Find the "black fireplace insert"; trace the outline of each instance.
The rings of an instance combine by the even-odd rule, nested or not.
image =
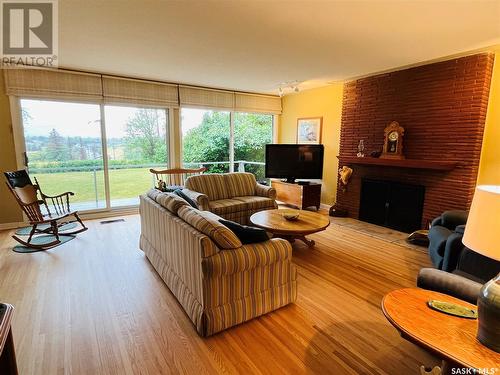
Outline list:
[[[422,215],[425,192],[425,187],[420,185],[403,184],[398,182],[369,179],[362,179],[359,215],[360,220],[398,230],[404,232],[410,233],[421,228]]]

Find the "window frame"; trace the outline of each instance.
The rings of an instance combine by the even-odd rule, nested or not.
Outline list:
[[[9,100],[12,123],[16,165],[18,169],[25,169],[24,156],[25,150],[24,126],[21,113],[21,99],[98,105],[100,107],[101,125],[102,153],[107,157],[103,157],[103,161],[106,202],[106,207],[82,211],[82,218],[96,218],[138,213],[138,205],[115,207],[111,207],[110,201],[109,176],[106,129],[105,110],[105,105],[141,108],[148,108],[163,109],[167,111],[166,142],[168,157],[167,168],[181,167],[183,163],[183,143],[181,111],[183,108],[192,109],[200,109],[229,112],[230,128],[229,171],[234,173],[234,117],[236,113],[263,114],[272,116],[272,142],[276,143],[278,139],[278,127],[279,115],[271,112],[231,110],[227,108],[167,105],[167,106],[120,102],[115,102],[108,100],[89,100],[63,99],[39,96],[18,96],[10,95]]]
[[[191,106],[179,106],[179,121],[180,150],[180,165],[183,166],[183,151],[184,141],[182,133],[182,118],[180,113],[182,109],[200,109],[208,111],[212,111],[229,112],[229,151],[228,149],[229,157],[229,172],[232,173],[234,172],[235,156],[234,148],[234,144],[235,138],[234,139],[235,131],[234,133],[235,125],[234,121],[236,113],[247,114],[262,114],[271,116],[272,120],[271,130],[272,134],[272,142],[276,143],[278,138],[277,129],[277,120],[278,116],[274,113],[262,112],[245,112],[233,110],[230,110],[223,108],[203,107]]]

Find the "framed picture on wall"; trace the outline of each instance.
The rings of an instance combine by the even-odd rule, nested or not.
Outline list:
[[[322,124],[322,117],[312,117],[310,118],[299,118],[297,121],[297,144],[321,144]]]

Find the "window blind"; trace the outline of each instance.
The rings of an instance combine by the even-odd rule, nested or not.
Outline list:
[[[282,110],[280,98],[276,96],[245,93],[214,89],[149,81],[144,80],[62,70],[36,69],[4,69],[6,91],[7,95],[26,97],[97,101],[103,100],[107,103],[124,103],[153,106],[168,107],[176,107],[181,106],[227,110],[232,110],[242,112],[255,112],[280,114]]]
[[[214,108],[232,110],[234,107],[234,92],[230,91],[211,89],[188,86],[179,86],[180,102],[180,106],[187,106],[205,108]]]
[[[92,74],[41,69],[5,69],[4,72],[6,91],[7,95],[61,99],[94,100],[102,100],[102,95],[101,75],[96,74]]]
[[[177,107],[179,102],[177,85],[132,79],[108,76],[102,76],[103,86],[103,95],[106,103],[130,103],[147,105]]]
[[[243,93],[235,92],[235,103],[234,110],[241,112],[261,112],[277,114],[281,114],[282,110],[281,102],[281,98],[276,96]]]

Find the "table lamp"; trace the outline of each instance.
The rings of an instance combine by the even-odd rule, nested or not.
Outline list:
[[[472,250],[478,253],[495,260],[500,261],[500,186],[486,185],[476,187],[463,238],[463,244]],[[496,352],[500,352],[500,272],[498,275],[483,286],[478,297],[478,329],[477,338],[483,344]]]

